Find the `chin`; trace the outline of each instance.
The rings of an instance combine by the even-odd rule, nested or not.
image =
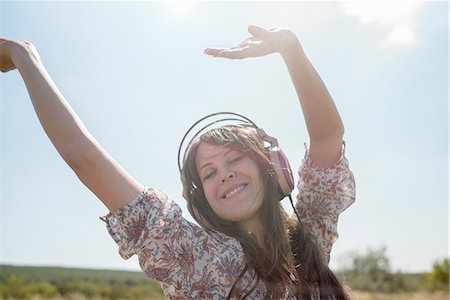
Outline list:
[[[223,219],[233,222],[241,222],[254,218],[257,214],[258,210],[252,211],[249,210],[248,212],[244,213],[243,214],[242,210],[239,210],[236,214],[230,215],[229,214],[224,218]]]

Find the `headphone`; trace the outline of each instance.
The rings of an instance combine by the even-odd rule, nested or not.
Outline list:
[[[200,119],[189,128],[181,140],[178,151],[178,166],[183,186],[183,197],[189,202],[189,195],[198,188],[193,184],[188,188],[183,172],[183,166],[186,160],[187,155],[191,148],[192,144],[197,136],[206,129],[217,123],[229,122],[231,121],[240,126],[250,127],[255,129],[258,135],[264,143],[264,145],[269,154],[269,158],[277,179],[278,184],[282,194],[280,201],[287,196],[291,199],[291,193],[294,188],[294,181],[291,168],[287,158],[279,146],[277,139],[266,134],[265,131],[248,118],[242,115],[232,112],[219,112],[210,114]],[[209,121],[209,123],[196,132],[185,148],[182,160],[181,157],[182,149],[187,137],[194,129],[199,123]],[[212,121],[210,120],[218,117],[218,116],[222,118]]]

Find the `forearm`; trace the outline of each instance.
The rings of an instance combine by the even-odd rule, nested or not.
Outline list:
[[[285,50],[280,53],[286,64],[291,78],[298,96],[305,120],[307,128],[311,141],[316,141],[329,138],[342,138],[344,131],[344,127],[341,119],[333,100],[324,83],[310,62],[302,48],[300,43],[296,37]]]
[[[42,64],[39,59],[33,52],[21,47],[17,47],[11,56],[25,83],[33,105],[40,122],[44,130],[57,150],[66,162],[73,167],[77,164],[95,142],[81,121],[60,92]]]

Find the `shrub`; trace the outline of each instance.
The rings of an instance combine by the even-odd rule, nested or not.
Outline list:
[[[449,291],[449,257],[440,261],[438,261],[433,264],[432,271],[428,273],[426,273],[425,280],[424,284],[426,289],[430,291]]]
[[[57,288],[50,283],[45,281],[39,281],[41,282],[36,282],[30,283],[23,287],[23,288],[26,292],[27,295],[40,295],[44,297],[44,298],[48,298],[55,297],[58,293],[58,292]]]
[[[386,254],[386,248],[383,247],[379,249],[368,249],[365,254],[355,253],[348,254],[350,263],[342,269],[341,274],[344,277],[344,281],[353,289],[361,291],[390,293],[395,292],[401,292],[417,290],[418,286],[411,276],[407,276],[400,272],[392,272],[391,269],[390,262]]]

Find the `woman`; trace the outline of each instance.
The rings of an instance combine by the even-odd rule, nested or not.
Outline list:
[[[262,299],[349,299],[342,287],[327,266],[332,243],[337,239],[336,227],[338,215],[354,201],[354,181],[343,151],[343,125],[334,103],[325,86],[306,56],[295,34],[287,29],[266,30],[256,26],[249,26],[249,32],[253,36],[234,48],[209,48],[204,51],[207,55],[232,59],[240,59],[279,53],[287,66],[299,98],[310,138],[310,148],[301,167],[297,208],[301,222],[289,217],[278,203],[280,197],[278,185],[273,175],[273,168],[263,141],[253,128],[232,125],[210,130],[191,143],[181,171],[189,209],[201,227],[188,222],[182,218],[180,208],[163,193],[143,186],[123,170],[102,148],[87,130],[49,77],[34,47],[29,42],[0,40],[0,71],[5,72],[17,68],[23,77],[40,122],[56,149],[81,180],[106,206],[111,212],[104,218],[109,232],[118,245],[121,256],[126,259],[137,253],[143,271],[160,282],[167,298],[174,299]]]

